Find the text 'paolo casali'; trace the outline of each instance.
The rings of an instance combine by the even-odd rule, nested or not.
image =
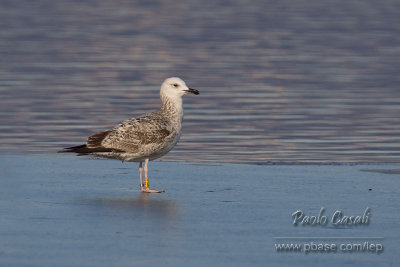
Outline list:
[[[314,216],[314,215],[310,216],[305,214],[302,210],[298,210],[292,213],[293,221],[294,226],[300,225],[305,226],[326,226],[330,222],[334,226],[349,226],[364,225],[368,225],[370,221],[371,212],[369,206],[364,210],[363,214],[355,215],[345,215],[342,211],[338,210],[335,211],[330,218],[324,214],[326,209],[322,206],[318,215]]]

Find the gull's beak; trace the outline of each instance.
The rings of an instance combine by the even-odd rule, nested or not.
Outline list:
[[[185,92],[190,93],[192,93],[196,95],[199,95],[201,93],[199,91],[195,89],[190,88],[187,90],[185,90]]]

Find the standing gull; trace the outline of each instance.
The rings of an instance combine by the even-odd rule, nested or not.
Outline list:
[[[109,158],[118,159],[124,161],[139,162],[140,188],[141,192],[154,193],[160,193],[165,191],[149,189],[148,166],[149,160],[153,160],[161,157],[166,154],[175,146],[179,139],[181,134],[181,126],[183,115],[182,96],[188,93],[199,94],[198,90],[187,87],[184,81],[176,77],[172,77],[165,80],[161,85],[160,96],[162,104],[160,109],[136,118],[132,118],[123,122],[111,130],[103,131],[90,136],[85,144],[78,146],[66,148],[60,152],[74,152],[80,155],[94,155]],[[144,169],[145,176],[144,183],[142,174]],[[145,161],[144,168],[141,163]]]

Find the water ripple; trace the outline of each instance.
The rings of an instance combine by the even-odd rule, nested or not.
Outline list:
[[[177,161],[279,163],[289,162],[306,163],[348,162],[352,163],[381,162],[400,163],[400,74],[399,26],[396,1],[386,0],[377,7],[374,1],[343,1],[328,3],[316,1],[255,1],[252,5],[239,2],[228,6],[221,2],[215,1],[181,3],[178,8],[172,3],[156,0],[150,5],[145,1],[131,5],[128,1],[101,2],[93,6],[90,1],[76,1],[68,5],[61,1],[40,0],[32,2],[6,1],[0,11],[1,39],[0,48],[0,151],[18,150],[40,152],[56,151],[62,147],[82,143],[88,135],[113,126],[123,120],[157,108],[159,83],[168,76],[180,76],[202,93],[199,97],[184,97],[185,115],[182,139],[176,148],[163,159]]]

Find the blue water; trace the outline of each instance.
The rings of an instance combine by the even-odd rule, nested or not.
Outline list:
[[[400,163],[400,49],[400,5],[396,0],[368,1],[237,1],[228,4],[224,1],[58,1],[14,1],[2,0],[0,11],[0,151],[25,151],[48,152],[84,142],[89,134],[112,127],[123,120],[157,108],[159,104],[158,92],[161,82],[168,76],[180,76],[192,87],[201,90],[200,97],[185,97],[185,117],[181,142],[164,160],[209,162],[286,163],[377,162]]]

